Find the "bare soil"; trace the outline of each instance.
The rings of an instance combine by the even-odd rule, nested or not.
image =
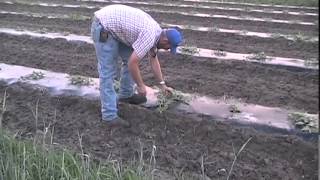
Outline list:
[[[240,53],[255,53],[264,52],[270,56],[274,56],[305,59],[318,58],[319,42],[294,41],[283,38],[262,38],[251,36],[243,36],[234,34],[209,31],[211,32],[205,32],[190,30],[181,30],[185,37],[185,45],[192,46],[196,46],[200,48],[215,49],[220,49],[226,51]],[[0,14],[0,25],[7,28],[26,29],[46,32],[47,31],[52,32],[71,33],[89,35],[90,20],[58,19],[54,19],[45,17],[29,17],[21,15]]]
[[[167,4],[180,5],[180,4],[192,6],[192,7],[167,6],[162,6],[154,3],[158,3],[161,1],[152,1],[138,1],[138,4],[127,3],[124,1],[120,4],[125,4],[133,7],[142,8],[154,9],[161,10],[169,10],[176,11],[189,12],[192,14],[197,12],[211,14],[216,14],[234,16],[249,16],[261,18],[270,18],[286,20],[292,20],[292,19],[304,21],[316,21],[318,16],[308,15],[303,12],[310,12],[317,13],[317,10],[309,10],[305,11],[300,9],[299,10],[295,9],[282,8],[281,10],[284,10],[288,12],[294,11],[295,12],[300,12],[299,16],[286,13],[272,13],[270,7],[269,9],[258,7],[245,6],[235,7],[237,8],[241,8],[248,11],[243,11],[228,9],[231,6],[217,5],[210,5],[204,4],[197,2],[180,2],[169,0],[162,1],[160,2],[165,5]],[[103,6],[113,4],[109,2],[82,2],[71,0],[56,0],[55,3],[72,4],[79,4],[93,6],[91,5],[98,6]],[[203,5],[213,7],[223,7],[227,9],[216,9],[202,8]],[[249,11],[252,9],[264,10],[266,12],[259,12]],[[53,3],[48,0],[42,0],[42,2],[49,2]],[[139,4],[139,2],[145,2],[149,4]],[[235,8],[234,6],[230,8]]]
[[[200,115],[192,115],[170,111],[160,114],[153,110],[126,104],[120,104],[120,116],[131,122],[132,127],[128,129],[111,129],[100,121],[100,100],[69,96],[52,96],[45,90],[18,83],[9,86],[0,81],[0,98],[7,91],[7,106],[3,116],[3,126],[24,138],[37,138],[45,127],[54,128],[53,141],[72,150],[80,151],[79,135],[82,135],[82,143],[84,151],[101,160],[114,159],[129,163],[138,159],[142,148],[147,163],[152,153],[152,145],[156,146],[156,156],[157,168],[171,174],[190,173],[201,174],[202,158],[205,174],[212,179],[226,179],[235,154],[248,139],[252,138],[236,161],[231,179],[255,180],[260,179],[291,179],[296,180],[305,179],[316,180],[318,176],[318,147],[317,140],[307,134],[302,137],[298,134],[272,130],[259,131],[253,126],[239,126],[230,122],[221,122],[211,117]],[[181,55],[174,56],[168,53],[160,53],[159,58],[168,85],[184,92],[201,94],[215,97],[228,96],[239,98],[248,103],[301,110],[312,113],[319,113],[319,71],[315,70],[236,61],[203,58]],[[0,33],[0,62],[80,75],[97,77],[96,59],[93,45],[82,42],[72,42],[61,39],[45,39],[26,36],[16,36]],[[278,56],[294,54],[295,57],[316,57],[318,53],[318,44],[297,44],[285,45],[289,41],[282,39],[273,40],[254,38],[245,38],[219,33],[206,34],[190,31],[184,31],[189,43],[193,42],[199,47],[219,48],[239,52],[264,51]],[[0,14],[0,26],[5,27],[71,33],[89,35],[90,20],[34,18],[17,15],[8,15]],[[269,32],[282,32],[289,33],[301,31],[311,34],[318,34],[317,28],[308,28],[301,26],[279,26],[279,24],[265,24],[206,19],[181,16],[172,17],[163,13],[153,13],[156,20],[161,21],[165,19],[172,23],[184,23],[202,26],[217,25],[222,28],[236,28]],[[93,12],[85,9],[32,7],[16,5],[17,11],[24,11],[69,14],[67,11],[90,16]],[[140,62],[143,77],[147,84],[151,85],[155,83],[147,59]],[[15,10],[12,6],[1,5],[1,10]],[[38,111],[37,124],[34,114],[38,103]],[[65,1],[67,3],[75,1]]]
[[[191,24],[197,26],[215,27],[227,29],[234,29],[251,31],[262,32],[274,33],[291,34],[296,34],[302,32],[307,35],[318,35],[318,25],[308,25],[290,24],[270,22],[263,22],[247,20],[236,20],[225,18],[219,18],[197,17],[193,16],[190,12],[190,16],[184,15],[164,13],[154,12],[148,12],[155,20],[159,22],[163,22],[175,24],[182,24],[186,25]],[[90,9],[82,7],[78,8],[55,7],[35,6],[16,4],[11,5],[7,4],[1,4],[3,10],[10,11],[38,12],[49,13],[55,13],[74,14],[83,15],[91,17],[94,11],[98,10],[98,8]],[[79,5],[83,4],[88,5],[97,5],[103,7],[104,5],[108,5],[108,3],[96,3],[92,2],[83,3],[75,2],[71,1],[70,3]],[[155,6],[152,8],[163,10],[172,10],[172,8],[166,8],[162,6]],[[143,7],[143,5],[139,5],[129,4],[132,6],[139,8]],[[309,18],[309,22],[310,21],[316,22],[317,18],[316,16],[316,20],[311,20],[314,18]],[[206,13],[201,10],[200,13]],[[242,14],[242,16],[247,16],[246,14]],[[173,15],[176,18],[172,18]],[[268,19],[268,16],[264,17]],[[299,20],[297,19],[291,19],[294,20]]]
[[[3,123],[5,127],[17,133],[23,137],[30,138],[34,137],[42,130],[50,124],[54,129],[54,142],[80,152],[79,134],[82,136],[82,145],[85,152],[99,159],[115,159],[124,162],[130,162],[134,159],[138,159],[142,147],[144,159],[147,163],[152,151],[152,146],[156,145],[156,156],[157,168],[172,174],[181,172],[201,174],[201,162],[203,157],[205,174],[212,179],[225,179],[233,161],[233,146],[237,152],[243,144],[250,138],[252,138],[238,158],[230,179],[244,179],[248,180],[265,179],[317,179],[317,142],[308,142],[291,135],[267,134],[255,131],[251,128],[239,128],[228,124],[200,118],[192,119],[171,113],[166,113],[161,115],[150,110],[125,104],[120,106],[120,114],[126,119],[132,123],[132,127],[128,129],[111,129],[100,121],[99,100],[89,100],[76,97],[53,97],[42,91],[17,84],[9,87],[1,83],[0,88],[0,95],[7,91],[7,109],[4,115]],[[37,125],[33,114],[37,102],[39,115]],[[223,169],[228,171],[221,171]]]
[[[168,53],[160,53],[159,57],[166,80],[170,86],[182,91],[220,97],[225,95],[240,98],[246,102],[270,106],[286,107],[303,110],[314,113],[318,113],[319,97],[319,87],[318,70],[314,70],[280,66],[273,66],[264,64],[235,61],[230,61],[179,55],[174,56]],[[14,36],[0,33],[0,47],[4,53],[0,55],[1,62],[26,66],[43,69],[48,69],[53,71],[97,77],[95,53],[93,45],[82,42],[69,42],[63,39],[57,39],[53,40],[47,39],[34,38],[27,36]],[[144,79],[150,86],[155,83],[147,60],[141,60],[141,67]]]

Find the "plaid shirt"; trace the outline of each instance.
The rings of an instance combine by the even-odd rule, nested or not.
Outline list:
[[[154,50],[159,39],[162,30],[159,24],[149,15],[143,11],[138,9],[123,5],[118,4],[116,5],[110,5],[103,8],[95,12],[95,16],[100,22],[105,29],[112,34],[115,38],[129,46],[131,46],[137,54],[141,60],[151,49]]]

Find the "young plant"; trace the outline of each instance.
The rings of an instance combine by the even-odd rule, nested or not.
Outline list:
[[[267,60],[271,60],[271,58],[267,57],[264,52],[259,52],[261,53],[257,53],[246,57],[246,60],[251,60],[251,61],[253,60],[261,62],[266,62]]]
[[[279,33],[272,33],[271,36],[273,38],[279,38],[283,37],[283,35]]]
[[[182,54],[191,55],[198,54],[199,53],[199,49],[197,47],[189,46],[183,46],[185,47],[181,47],[180,50]]]
[[[82,86],[87,86],[92,85],[92,81],[93,82],[91,78],[77,75],[73,75],[75,76],[69,76],[70,83],[71,85]]]
[[[214,26],[211,28],[213,32],[219,32],[221,30],[216,26]]]
[[[303,33],[299,32],[299,33],[292,36],[293,37],[293,41],[295,42],[299,42],[308,40],[308,36],[307,38]]]
[[[187,104],[191,99],[191,98],[185,95],[180,91],[174,90],[172,94],[173,95],[167,95],[161,91],[160,90],[157,96],[157,106],[158,104],[157,112],[158,110],[161,114],[162,113],[168,109],[170,104],[174,103],[175,102],[181,102]]]
[[[236,104],[232,104],[229,108],[229,111],[232,113],[241,113],[241,111],[237,105]]]
[[[73,20],[87,20],[88,18],[89,17],[77,14],[73,14],[69,17]]]
[[[284,14],[288,14],[290,12],[287,10],[283,10],[282,13]]]
[[[265,17],[267,18],[261,18],[265,21],[272,21],[273,19],[269,17]]]
[[[319,120],[317,116],[312,115],[305,113],[293,112],[288,115],[288,117],[292,122],[293,120],[294,125],[298,128],[305,132],[309,132],[317,133],[318,131],[318,124],[319,126],[318,120]]]
[[[21,77],[21,80],[39,80],[44,78],[45,76],[45,74],[43,72],[39,71],[33,71],[32,74],[31,74],[24,76]]]
[[[315,58],[308,58],[310,59],[306,59],[304,62],[304,65],[307,67],[315,67],[319,66],[319,59]]]
[[[246,30],[241,30],[240,33],[241,35],[245,35],[249,32]]]
[[[223,57],[221,56],[226,56],[226,52],[222,51],[224,50],[217,49],[219,50],[214,50],[213,54],[217,56]]]

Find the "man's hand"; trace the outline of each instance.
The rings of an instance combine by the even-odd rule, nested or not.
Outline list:
[[[143,84],[139,86],[137,86],[137,90],[138,94],[142,96],[146,96],[147,93],[146,86]]]
[[[165,85],[160,85],[161,92],[162,91],[165,95],[166,96],[171,96],[173,93],[174,89]]]

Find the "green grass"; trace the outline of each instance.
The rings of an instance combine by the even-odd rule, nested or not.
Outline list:
[[[114,161],[102,164],[100,162],[94,161],[87,155],[73,153],[67,150],[54,150],[47,145],[45,146],[26,141],[18,140],[15,138],[0,130],[0,179],[7,180],[41,180],[39,179],[48,180],[61,180],[59,179],[70,180],[68,179],[77,180],[144,180],[151,179],[151,173],[148,173],[151,166],[144,167],[142,163],[132,168],[119,167],[120,165]]]
[[[319,3],[319,1],[317,0],[223,0],[223,1],[240,2],[250,3],[259,4],[265,4],[282,5],[301,6],[305,6],[318,7]]]

